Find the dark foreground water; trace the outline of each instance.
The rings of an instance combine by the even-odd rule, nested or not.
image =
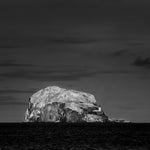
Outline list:
[[[150,124],[135,124],[131,123],[127,124],[104,124],[96,123],[78,124],[80,123],[73,124],[51,123],[10,123],[12,124],[0,123],[0,150],[150,150]]]

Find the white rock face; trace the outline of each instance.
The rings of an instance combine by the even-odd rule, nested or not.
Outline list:
[[[104,122],[108,121],[108,117],[103,112],[101,107],[96,104],[96,102],[95,97],[91,94],[83,92],[61,88],[56,86],[50,86],[48,87],[43,89],[33,94],[29,100],[29,105],[26,111],[25,116],[25,122]]]

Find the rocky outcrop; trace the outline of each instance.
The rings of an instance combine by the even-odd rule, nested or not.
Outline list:
[[[31,96],[29,100],[29,104],[25,114],[25,122],[105,122],[109,121],[108,117],[106,116],[101,107],[97,105],[95,98],[92,94],[87,93],[73,90],[70,90],[62,88],[55,86],[50,86],[48,87],[43,89],[37,92]]]
[[[117,123],[132,123],[130,121],[122,119],[109,118],[108,121],[108,122]]]

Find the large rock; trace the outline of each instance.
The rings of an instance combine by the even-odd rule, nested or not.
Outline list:
[[[61,88],[56,86],[50,86],[48,87],[43,89],[33,94],[29,100],[29,104],[25,114],[25,122],[106,122],[108,121],[108,117],[103,112],[101,107],[96,104],[96,102],[95,97],[91,94],[83,92]]]

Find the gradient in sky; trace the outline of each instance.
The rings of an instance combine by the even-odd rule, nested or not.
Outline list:
[[[23,120],[24,114],[27,107],[29,97],[35,92],[40,89],[52,85],[56,85],[83,91],[91,93],[95,95],[98,104],[102,105],[103,110],[109,117],[116,118],[123,118],[135,122],[150,122],[150,22],[149,18],[150,14],[150,2],[147,0],[97,0],[41,0],[0,0],[0,84],[0,122],[19,122]]]

